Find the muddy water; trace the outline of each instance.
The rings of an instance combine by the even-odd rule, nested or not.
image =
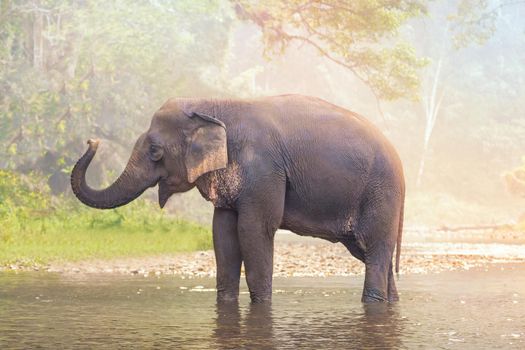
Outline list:
[[[359,302],[363,277],[297,278],[275,279],[273,305],[250,305],[245,291],[238,305],[216,306],[212,279],[182,279],[174,277],[112,276],[68,276],[46,273],[0,273],[0,349],[35,348],[132,348],[221,349],[225,348],[266,349],[308,348],[317,349],[366,348],[425,348],[434,349],[525,348],[525,265],[495,265],[487,269],[420,275],[403,275],[398,283],[402,301],[394,305],[363,305]]]

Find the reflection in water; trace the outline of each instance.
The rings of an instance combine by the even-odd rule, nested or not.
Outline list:
[[[245,320],[245,339],[249,339],[247,346],[247,348],[275,349],[273,333],[272,303],[261,303],[259,304],[250,304]]]
[[[241,337],[241,318],[238,301],[231,301],[233,302],[218,303],[216,307],[216,324],[214,334],[218,348],[227,349],[233,349],[238,347],[238,342]]]
[[[314,348],[331,348],[335,349],[347,346],[359,348],[379,348],[383,349],[402,348],[403,320],[399,315],[397,305],[386,304],[382,303],[367,305],[361,305],[359,310],[348,309],[343,315],[335,312],[331,318],[326,313],[309,310],[315,313],[307,316],[308,310],[304,310],[306,318],[292,314],[277,318],[272,317],[272,303],[250,304],[242,318],[238,302],[229,302],[216,304],[216,325],[213,333],[218,349],[235,349],[240,348],[255,349],[297,348],[307,344]],[[276,314],[282,314],[277,309]]]
[[[381,304],[349,306],[342,303],[339,307],[331,308],[326,312],[315,310],[313,315],[307,316],[308,310],[306,310],[304,318],[296,319],[294,324],[286,323],[288,318],[284,319],[285,323],[278,325],[279,333],[278,338],[287,339],[283,347],[292,348],[300,347],[306,344],[310,347],[335,349],[348,348],[397,348],[402,346],[401,338],[403,334],[402,322],[395,305]]]
[[[274,343],[272,311],[272,303],[250,304],[242,321],[238,302],[227,302],[216,304],[216,326],[214,332],[217,347],[220,349],[236,349],[240,347],[251,349],[275,349]]]
[[[364,311],[361,316],[356,319],[355,324],[355,330],[349,334],[350,339],[356,339],[356,344],[360,349],[372,346],[383,349],[403,348],[401,337],[404,333],[404,329],[403,325],[404,321],[400,316],[398,309],[398,304],[393,304],[377,303],[379,304],[362,305]],[[347,321],[352,323],[352,320]]]
[[[295,278],[276,280],[274,284],[281,291],[275,294],[271,304],[250,304],[248,294],[242,294],[239,302],[216,304],[214,292],[207,289],[215,284],[212,279],[185,280],[168,277],[157,278],[106,276],[73,279],[51,274],[0,274],[0,349],[57,348],[119,348],[228,349],[331,349],[354,348],[363,349],[422,348],[525,348],[525,315],[522,310],[525,299],[525,265],[513,269],[478,271],[405,276],[401,284],[402,300],[396,304],[376,304],[364,305],[359,302],[362,282],[359,278]]]

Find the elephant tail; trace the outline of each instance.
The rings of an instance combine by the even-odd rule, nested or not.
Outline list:
[[[400,211],[399,222],[397,239],[396,246],[396,251],[395,270],[396,274],[400,273],[399,272],[399,268],[401,251],[402,234],[403,230],[404,212],[404,190],[402,194],[403,198],[402,203]]]

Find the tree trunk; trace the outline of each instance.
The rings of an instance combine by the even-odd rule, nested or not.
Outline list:
[[[43,61],[44,55],[44,39],[42,34],[43,28],[43,13],[38,11],[34,13],[34,18],[32,31],[33,47],[32,46],[33,54],[33,68],[40,70],[44,67]]]
[[[425,112],[425,128],[423,144],[423,149],[416,181],[417,188],[421,185],[422,177],[424,173],[427,155],[429,147],[429,143],[435,124],[440,107],[444,96],[443,90],[438,98],[438,86],[440,81],[443,58],[442,55],[437,64],[436,70],[432,84],[430,93],[425,96],[423,101]]]

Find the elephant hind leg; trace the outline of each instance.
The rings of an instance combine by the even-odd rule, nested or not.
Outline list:
[[[385,268],[384,264],[373,262],[375,263],[365,263],[366,268],[365,275],[365,280],[363,292],[362,297],[362,302],[366,303],[375,302],[388,302],[388,272]]]
[[[395,277],[393,271],[393,265],[392,261],[393,249],[387,246],[381,248],[379,253],[371,255],[367,255],[365,262],[366,269],[365,276],[365,280],[362,301],[365,302],[395,302],[399,300],[399,298],[395,282]]]
[[[343,244],[355,258],[365,263],[365,251],[357,242],[354,235],[351,238],[341,241]],[[393,302],[399,300],[393,272],[393,265],[394,264],[390,263],[388,271],[387,282],[387,289],[386,298],[388,302]],[[371,270],[375,270],[372,267]],[[367,300],[366,302],[371,301]]]
[[[376,201],[373,206],[365,209],[358,222],[357,233],[364,241],[365,258],[364,259],[366,269],[364,287],[362,299],[363,302],[386,302],[398,299],[393,272],[392,260],[397,237],[398,229],[399,206],[396,204],[395,197],[386,197]]]
[[[364,263],[366,267],[365,278],[365,286],[363,292],[362,302],[390,301],[390,294],[391,286],[395,291],[395,286],[390,263],[390,272],[385,272],[383,265],[383,263],[380,263],[373,258],[368,258],[369,263],[367,264],[366,252],[353,240],[346,240],[342,242],[352,255],[353,256]],[[390,274],[392,274],[392,279],[390,278]]]
[[[353,256],[357,259],[363,262],[365,262],[365,252],[359,245],[356,241],[355,237],[352,234],[352,237],[341,241],[341,242],[348,250],[351,254]]]

